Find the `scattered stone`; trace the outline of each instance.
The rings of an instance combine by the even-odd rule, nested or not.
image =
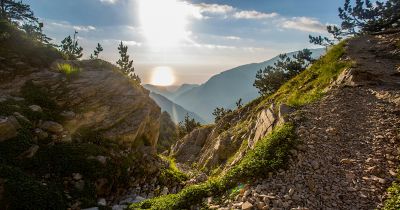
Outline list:
[[[101,206],[107,206],[107,202],[105,198],[102,198],[98,199],[98,200],[97,204]]]
[[[56,122],[50,121],[45,121],[42,125],[41,127],[45,130],[49,131],[50,132],[58,134],[63,132],[64,130],[63,126],[60,124]]]
[[[17,132],[17,128],[18,130],[21,126],[20,125],[14,116],[9,116],[11,117],[0,117],[0,142],[16,137],[18,133]]]
[[[169,193],[169,189],[166,187],[165,186],[161,192],[161,195],[167,195]]]
[[[247,201],[241,205],[242,210],[250,210],[253,208],[253,204],[251,204],[251,203]]]
[[[64,111],[60,113],[61,116],[68,120],[70,120],[74,119],[75,115],[76,114],[72,111]]]
[[[34,112],[42,112],[43,111],[41,107],[37,105],[30,105],[29,108]]]

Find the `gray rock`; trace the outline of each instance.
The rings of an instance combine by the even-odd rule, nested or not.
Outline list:
[[[107,206],[107,202],[105,198],[102,198],[98,199],[98,200],[97,204],[101,206]]]
[[[43,111],[41,107],[37,105],[30,105],[29,107],[32,111],[37,112],[42,112]]]
[[[45,121],[42,125],[41,127],[45,130],[46,130],[50,132],[58,134],[64,131],[64,129],[62,125],[56,122],[50,121]]]
[[[0,142],[13,138],[17,136],[17,129],[19,129],[21,127],[18,122],[14,116],[9,116],[11,117],[0,117]]]
[[[62,111],[60,115],[66,119],[69,120],[75,119],[73,118],[77,115],[72,111]]]
[[[165,186],[161,192],[161,195],[167,195],[169,192],[168,188],[166,187]]]

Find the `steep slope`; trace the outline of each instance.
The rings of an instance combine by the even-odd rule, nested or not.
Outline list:
[[[158,94],[151,92],[149,96],[156,102],[159,107],[161,107],[162,111],[166,111],[170,115],[173,122],[178,123],[183,121],[186,115],[189,115],[190,117],[203,124],[206,122],[200,117],[196,114],[187,110],[181,106],[174,103],[167,98],[159,94]]]
[[[396,43],[400,43],[399,34],[379,36],[366,36],[350,40],[347,50],[347,56],[357,63],[353,67],[344,71],[335,83],[335,87],[319,102],[305,106],[298,111],[302,115],[295,120],[297,127],[297,134],[301,143],[297,151],[293,151],[293,158],[287,170],[249,183],[244,192],[224,204],[216,207],[240,208],[244,206],[262,208],[278,208],[289,209],[295,207],[314,209],[397,209],[398,199],[398,194],[385,204],[385,199],[389,197],[385,192],[392,182],[397,180],[400,133],[398,129],[400,125],[399,111],[400,107],[400,83],[399,70],[400,50]]]
[[[278,57],[276,57],[264,62],[249,64],[237,67],[223,72],[210,78],[207,82],[198,87],[184,93],[179,96],[174,100],[177,104],[181,105],[189,110],[195,111],[200,116],[208,122],[212,122],[213,120],[212,111],[217,107],[234,108],[236,101],[242,98],[244,104],[258,97],[259,96],[258,91],[253,85],[256,73],[258,70],[274,64],[278,59]],[[317,58],[324,53],[325,49],[315,49],[317,50],[312,50],[313,56]],[[295,53],[289,53],[290,56]]]
[[[297,143],[295,132],[296,127],[289,120],[288,115],[297,106],[307,104],[320,99],[329,89],[331,82],[335,80],[342,71],[352,65],[348,60],[343,59],[346,43],[344,42],[333,48],[323,57],[302,73],[282,86],[277,93],[265,98],[258,98],[245,106],[225,116],[214,125],[204,126],[195,130],[176,143],[172,149],[171,156],[175,158],[178,163],[186,164],[208,174],[211,178],[202,183],[188,186],[178,193],[151,199],[131,206],[132,209],[141,208],[164,209],[184,209],[199,208],[203,205],[202,198],[222,195],[232,190],[238,192],[237,186],[241,187],[243,182],[251,182],[252,178],[264,177],[286,167],[292,150]],[[199,175],[188,183],[197,183],[204,178]]]
[[[204,204],[213,209],[267,209],[271,208],[292,209],[369,209],[382,208],[387,197],[386,209],[394,209],[398,204],[398,185],[394,184],[389,196],[384,191],[397,179],[400,117],[398,115],[400,108],[400,79],[399,75],[400,43],[399,34],[391,35],[365,36],[347,40],[330,49],[328,53],[309,68],[285,84],[274,94],[265,98],[260,98],[226,116],[214,125],[200,128],[178,141],[171,154],[180,162],[185,162],[210,174],[214,177],[201,184],[189,186],[179,193],[153,199],[130,206],[134,208],[143,207],[156,209],[175,208],[199,208]],[[209,197],[202,205],[199,199]]]

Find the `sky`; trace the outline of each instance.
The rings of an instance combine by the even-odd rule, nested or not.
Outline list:
[[[174,77],[172,82],[176,85],[187,83],[201,84],[208,80],[211,76],[234,67],[245,64],[265,61],[281,53],[290,52],[306,48],[316,48],[308,42],[308,35],[327,35],[325,29],[327,24],[339,24],[337,8],[344,4],[344,0],[208,0],[59,0],[24,0],[44,24],[44,31],[57,44],[68,35],[72,35],[74,31],[78,31],[79,43],[84,49],[84,59],[89,58],[98,42],[102,45],[105,51],[101,53],[100,58],[114,63],[119,57],[117,47],[120,41],[129,46],[129,54],[134,61],[135,71],[142,79],[142,83],[150,83],[154,81],[154,72],[167,69]]]

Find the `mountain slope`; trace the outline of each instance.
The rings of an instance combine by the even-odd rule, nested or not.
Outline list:
[[[276,57],[264,62],[249,64],[237,67],[214,76],[205,83],[182,94],[175,99],[175,103],[181,105],[187,109],[197,113],[200,116],[208,122],[212,122],[213,120],[212,111],[217,107],[234,108],[236,101],[242,98],[244,104],[258,97],[259,95],[258,91],[253,85],[257,71],[260,69],[273,64],[279,59]],[[318,57],[324,53],[325,49],[312,50],[314,57]],[[289,53],[290,56],[295,53]]]
[[[175,98],[184,93],[192,89],[193,88],[197,87],[200,85],[192,84],[184,84],[180,86],[165,86],[167,87],[162,86],[158,86],[149,84],[147,84],[143,85],[143,87],[150,91],[163,96],[167,98],[172,101],[174,101]]]
[[[187,113],[190,117],[203,124],[206,122],[200,117],[196,114],[187,110],[181,106],[174,103],[167,98],[162,95],[152,92],[151,92],[149,96],[157,103],[157,105],[161,107],[162,111],[166,111],[170,115],[173,122],[178,123],[184,120],[184,119]]]

